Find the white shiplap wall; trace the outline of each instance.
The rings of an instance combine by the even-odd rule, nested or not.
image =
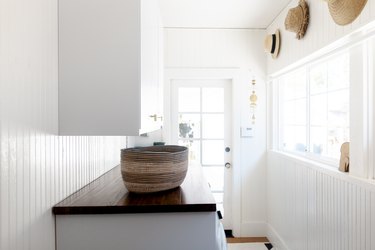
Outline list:
[[[305,37],[301,40],[297,40],[294,33],[285,30],[284,25],[285,18],[290,8],[297,6],[299,0],[292,0],[288,6],[284,9],[268,28],[267,31],[269,34],[273,33],[276,29],[280,29],[281,35],[281,47],[279,57],[275,60],[268,56],[267,59],[267,68],[268,74],[273,74],[298,61],[318,50],[347,35],[375,19],[375,0],[369,0],[362,13],[352,24],[345,26],[340,26],[335,24],[330,15],[326,1],[320,0],[306,0],[310,8],[310,22]]]
[[[57,94],[58,88],[57,77],[57,0],[1,0],[0,5],[0,250],[17,250],[21,249],[36,250],[55,250],[54,227],[54,218],[50,208],[59,201],[119,163],[120,147],[125,145],[124,137],[57,137]]]
[[[375,183],[364,181],[332,169],[327,169],[314,163],[290,157],[270,150],[268,154],[268,220],[269,226],[268,237],[278,250],[356,250],[375,250]]]
[[[323,167],[311,162],[296,159],[273,151],[269,151],[267,164],[268,200],[268,221],[269,229],[267,235],[278,249],[302,250],[363,250],[375,250],[375,183],[362,179],[358,179],[339,172],[332,169],[328,170]],[[292,0],[288,6],[274,21],[266,31],[271,34],[277,28],[281,29],[282,41],[279,57],[275,60],[267,57],[267,65],[268,75],[272,75],[292,66],[315,52],[328,46],[339,39],[344,37],[371,22],[375,19],[375,0],[369,0],[360,17],[351,24],[343,27],[335,24],[331,18],[325,1],[307,0],[310,7],[310,23],[305,37],[301,40],[295,39],[295,34],[284,30],[284,22],[288,9],[297,5],[298,0]]]

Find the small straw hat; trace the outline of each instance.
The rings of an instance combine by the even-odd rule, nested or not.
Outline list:
[[[303,38],[304,35],[307,29],[309,22],[309,9],[307,4],[305,0],[300,0],[298,6],[293,8],[289,10],[287,16],[285,20],[285,29],[292,32],[296,33],[296,38],[299,39]]]
[[[270,53],[273,59],[276,59],[279,53],[280,47],[280,31],[277,29],[274,34],[267,35],[264,41],[264,47],[266,52]]]
[[[367,0],[325,0],[328,4],[329,10],[332,17],[336,24],[341,25],[346,25],[352,23],[360,14],[365,6],[367,2]]]

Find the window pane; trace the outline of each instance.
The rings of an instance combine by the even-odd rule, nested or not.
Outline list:
[[[202,115],[202,126],[203,124],[202,131],[202,137],[204,138],[217,139],[224,139],[224,114],[204,114],[206,115]]]
[[[202,106],[203,112],[224,112],[224,88],[203,88],[202,91]]]
[[[293,72],[285,76],[281,79],[281,87],[282,85],[281,97],[285,100],[291,100],[301,98],[305,98],[306,96],[306,77],[305,70],[298,70],[300,71]]]
[[[342,143],[349,141],[349,129],[347,128],[337,128],[331,127],[329,128],[328,129],[328,137],[327,154],[333,158],[339,159],[340,157],[340,150]]]
[[[207,181],[210,185],[212,191],[223,191],[224,189],[224,167],[202,167],[203,172],[205,177]]]
[[[310,122],[312,126],[326,126],[327,124],[327,94],[325,93],[323,94],[322,94],[311,96],[310,101]]]
[[[179,88],[178,93],[178,111],[181,112],[200,112],[200,88]]]
[[[349,67],[349,54],[345,54],[335,58],[328,62],[328,90],[333,90],[345,88],[349,88],[350,78],[349,79],[350,74]]]
[[[310,92],[311,94],[315,94],[325,92],[327,91],[327,63],[320,63],[310,68]]]
[[[303,152],[305,152],[306,148],[306,127],[304,126],[284,126],[284,128],[282,132],[283,136],[282,144],[282,148],[285,150]]]
[[[179,117],[179,138],[191,138],[189,139],[196,138],[200,138],[200,115],[198,114],[180,114]]]
[[[330,126],[344,127],[348,127],[349,125],[349,108],[350,110],[349,103],[349,91],[350,90],[346,89],[345,90],[337,91],[332,92],[328,94],[328,121]]]
[[[189,165],[200,165],[200,141],[198,140],[179,140],[178,143],[179,145],[188,147],[189,149]]]
[[[284,103],[283,110],[283,115],[282,119],[284,120],[284,124],[289,125],[305,125],[306,123],[306,99],[301,99],[297,100],[287,101]]]
[[[223,165],[224,163],[224,140],[203,140],[202,143],[202,165]]]
[[[327,131],[326,126],[312,126],[310,130],[310,152],[311,152],[318,155],[326,154],[327,152]]]

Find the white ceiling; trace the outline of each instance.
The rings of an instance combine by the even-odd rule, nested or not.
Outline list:
[[[273,20],[290,1],[291,0],[159,0],[160,2],[163,23],[164,27],[206,28],[267,28]]]

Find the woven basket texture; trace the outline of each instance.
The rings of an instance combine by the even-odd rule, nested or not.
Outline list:
[[[175,188],[181,185],[184,180],[185,179],[188,167],[188,147],[170,145],[166,146],[157,146],[137,148],[121,149],[121,172],[126,187],[130,192],[141,193],[147,193],[163,191]]]

